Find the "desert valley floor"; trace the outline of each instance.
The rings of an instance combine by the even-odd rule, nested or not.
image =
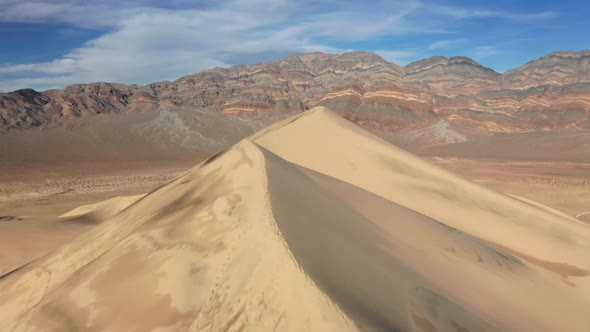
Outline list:
[[[175,158],[145,162],[112,160],[97,162],[46,163],[28,164],[24,163],[0,165],[0,210],[3,216],[41,215],[50,216],[58,216],[78,206],[93,203],[117,196],[127,196],[145,193],[179,176],[209,156],[205,154],[199,154],[183,159]],[[456,157],[423,157],[424,160],[490,189],[532,200],[554,208],[582,220],[590,221],[590,162],[555,162],[475,159]]]
[[[140,163],[133,163],[113,161],[103,165],[84,163],[78,163],[63,165],[44,165],[40,167],[28,165],[17,167],[2,167],[0,174],[0,209],[3,217],[31,215],[58,216],[74,208],[114,197],[142,194],[179,176],[206,158],[197,157],[193,159]],[[483,160],[460,158],[452,158],[424,157],[425,160],[469,180],[496,191],[514,195],[541,203],[583,220],[590,221],[590,163],[548,162],[494,160]]]

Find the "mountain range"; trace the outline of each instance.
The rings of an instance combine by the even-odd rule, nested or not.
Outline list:
[[[205,70],[173,81],[158,82],[144,86],[109,83],[75,84],[60,90],[37,91],[29,89],[0,94],[0,130],[4,143],[0,145],[0,152],[9,153],[26,144],[21,143],[26,137],[30,149],[51,150],[51,142],[61,142],[65,139],[85,150],[85,143],[76,142],[72,137],[84,137],[81,141],[92,141],[93,146],[105,146],[105,153],[111,153],[114,145],[135,144],[124,151],[136,150],[139,145],[147,155],[154,149],[168,152],[185,150],[214,151],[234,143],[264,126],[316,106],[328,107],[346,118],[385,139],[414,152],[441,155],[455,155],[459,149],[468,156],[481,154],[484,145],[487,156],[501,158],[506,152],[494,154],[493,147],[507,145],[512,147],[510,154],[525,154],[534,159],[545,159],[543,148],[530,152],[529,144],[540,144],[546,148],[554,149],[553,158],[575,160],[590,155],[590,145],[579,144],[590,140],[590,51],[570,52],[553,53],[501,74],[466,57],[434,57],[414,62],[402,67],[368,52],[352,52],[336,55],[317,53],[293,55],[271,62]]]

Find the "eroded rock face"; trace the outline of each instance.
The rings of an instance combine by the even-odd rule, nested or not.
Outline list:
[[[444,128],[453,132],[453,141],[459,137],[484,136],[495,133],[513,133],[562,130],[584,131],[590,128],[590,51],[580,52],[556,52],[502,74],[485,67],[466,57],[434,57],[418,61],[403,67],[388,62],[373,53],[354,52],[337,55],[314,53],[290,56],[276,61],[254,65],[240,65],[225,69],[216,68],[183,77],[173,82],[159,82],[144,86],[102,83],[72,85],[62,90],[49,90],[41,93],[30,89],[0,94],[0,130],[10,131],[63,123],[70,119],[101,113],[111,114],[152,110],[190,110],[213,113],[246,122],[259,122],[264,125],[314,106],[327,106],[355,122],[369,129],[384,132],[413,129]]]
[[[49,119],[44,110],[44,106],[49,103],[51,99],[47,96],[32,89],[23,89],[6,94],[0,94],[0,127],[5,128],[22,128],[37,127],[44,123],[48,122]]]

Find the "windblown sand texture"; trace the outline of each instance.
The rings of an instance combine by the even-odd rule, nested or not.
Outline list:
[[[539,204],[491,191],[442,170],[366,132],[321,106],[269,127],[205,161],[177,179],[142,196],[115,199],[69,212],[55,222],[94,220],[91,229],[48,254],[0,278],[0,331],[67,331],[71,330],[116,331],[359,331],[590,331],[590,225]]]

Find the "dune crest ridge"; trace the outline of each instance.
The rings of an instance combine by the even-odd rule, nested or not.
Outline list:
[[[111,200],[79,208],[63,216],[69,218],[89,214],[103,220],[73,241],[0,279],[0,331],[42,330],[281,331],[587,331],[590,321],[587,311],[590,306],[590,227],[576,220],[520,200],[479,187],[439,169],[371,135],[324,108],[318,107],[273,125],[201,163],[181,177],[145,195]]]

